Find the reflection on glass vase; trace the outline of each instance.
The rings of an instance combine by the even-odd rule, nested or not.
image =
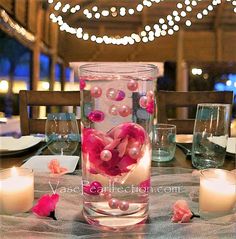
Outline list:
[[[151,149],[150,138],[152,131],[154,108],[154,88],[153,83],[156,78],[157,70],[155,66],[151,65],[142,65],[122,63],[106,63],[104,64],[94,64],[81,66],[79,70],[81,93],[81,104],[82,152],[83,199],[84,215],[88,222],[97,226],[114,230],[117,230],[145,222],[148,215],[148,204],[150,181]]]

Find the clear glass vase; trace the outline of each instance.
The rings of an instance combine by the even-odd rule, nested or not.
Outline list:
[[[81,120],[82,142],[82,166],[83,188],[83,210],[86,220],[91,224],[104,228],[115,230],[131,227],[137,224],[144,223],[148,215],[148,205],[150,182],[151,150],[151,139],[154,111],[154,84],[157,74],[157,68],[153,65],[146,65],[127,63],[102,63],[98,64],[89,64],[81,66],[79,70],[80,85],[81,91]]]

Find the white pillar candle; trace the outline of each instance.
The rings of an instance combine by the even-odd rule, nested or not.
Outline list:
[[[34,197],[34,180],[33,171],[29,169],[17,168],[13,167],[13,168],[0,171],[0,214],[11,214],[20,213],[28,211],[32,208]]]
[[[201,171],[200,181],[199,202],[199,209],[201,217],[210,217],[224,215],[230,213],[234,207],[236,200],[236,174],[232,173],[232,172],[220,169],[209,169]]]

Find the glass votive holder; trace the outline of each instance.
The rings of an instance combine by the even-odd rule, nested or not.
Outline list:
[[[154,126],[153,139],[153,151],[152,160],[156,162],[166,162],[171,160],[174,158],[176,146],[176,127],[175,125],[167,124],[158,124]]]
[[[14,167],[6,169],[0,171],[0,214],[14,214],[26,212],[32,208],[34,199],[34,174],[32,169]]]
[[[233,213],[232,212],[236,202],[236,174],[226,170],[218,169],[207,169],[201,171],[200,178],[199,201],[199,213],[201,218],[208,219],[222,216]]]

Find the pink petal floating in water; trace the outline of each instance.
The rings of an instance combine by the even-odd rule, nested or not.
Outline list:
[[[98,110],[93,110],[95,111],[90,112],[88,116],[89,120],[93,122],[100,122],[104,120],[105,116],[103,112]]]
[[[125,137],[125,140],[124,138],[118,146],[117,149],[119,153],[119,157],[123,157],[126,151],[126,150],[128,143],[128,137]]]
[[[143,156],[145,147],[140,147],[145,144],[149,144],[148,136],[145,131],[142,127],[134,123],[125,123],[115,127],[106,134],[94,129],[83,129],[82,146],[82,152],[85,154],[89,161],[90,172],[100,173],[104,175],[115,176],[121,175],[130,171],[137,163]],[[136,147],[139,149],[140,153],[137,158],[131,158],[128,152],[131,147]],[[103,150],[110,150],[112,156],[110,160],[106,161],[102,160],[100,156]],[[113,139],[113,141],[110,140]]]
[[[118,147],[116,146],[120,143],[120,139],[114,139],[110,144],[106,145],[104,149],[111,150],[112,150],[116,147]]]

